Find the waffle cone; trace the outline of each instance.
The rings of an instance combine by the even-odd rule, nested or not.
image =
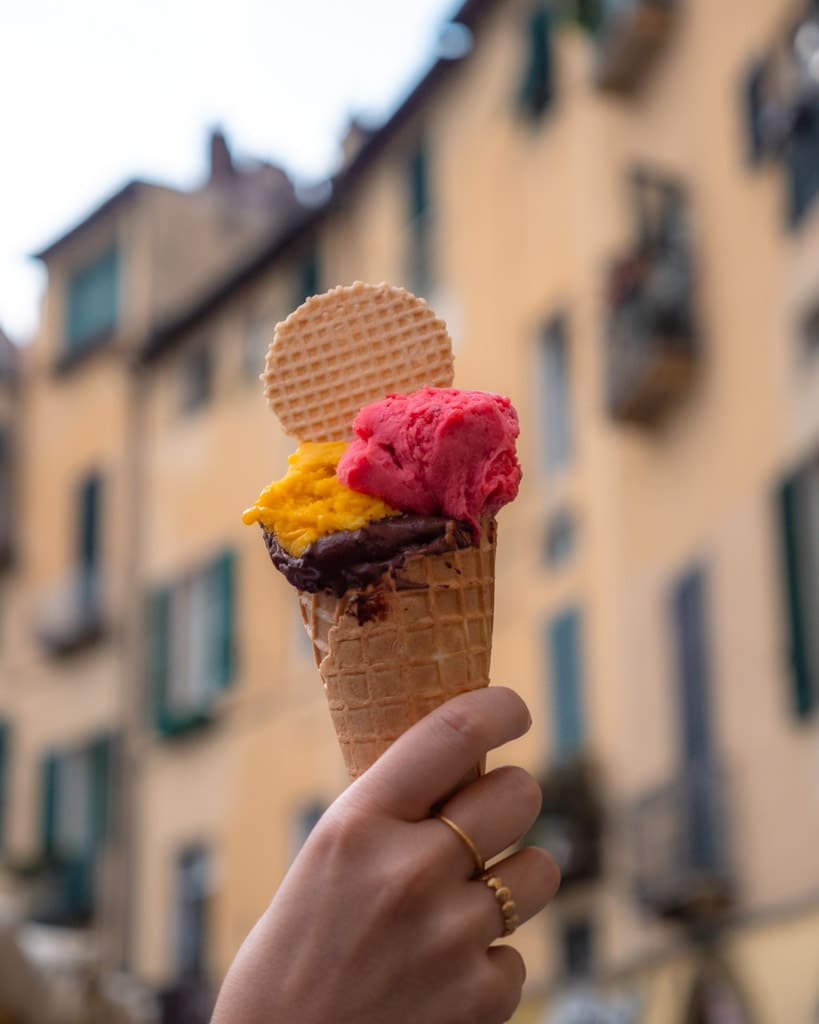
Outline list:
[[[440,704],[458,694],[489,685],[493,617],[496,525],[492,518],[484,522],[478,545],[437,555],[410,555],[400,567],[388,571],[377,583],[360,590],[348,590],[340,599],[329,593],[299,593],[300,611],[311,641],[345,763],[352,779],[361,774],[409,727]]]

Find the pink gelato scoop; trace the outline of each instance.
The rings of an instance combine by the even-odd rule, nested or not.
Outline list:
[[[518,416],[508,398],[484,392],[425,387],[409,395],[392,395],[362,408],[353,422],[355,437],[341,457],[337,470],[338,480],[352,489],[381,499],[401,511],[468,521],[477,531],[481,515],[491,515],[516,497],[522,473],[514,449],[519,430]]]

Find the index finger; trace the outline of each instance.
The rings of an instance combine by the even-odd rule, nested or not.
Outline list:
[[[499,686],[491,686],[455,697],[435,709],[408,730],[354,783],[357,799],[373,803],[381,810],[403,820],[416,821],[429,816],[434,806],[451,793],[488,751],[524,734],[531,725],[531,717],[523,700],[512,690]]]

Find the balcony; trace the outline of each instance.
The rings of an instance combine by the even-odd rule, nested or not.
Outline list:
[[[671,183],[636,175],[634,182],[637,205],[637,240],[628,252],[613,262],[608,275],[606,341],[606,398],[609,414],[617,420],[650,425],[689,390],[700,360],[694,313],[693,261],[684,218],[683,194]]]
[[[627,812],[628,830],[632,843],[634,894],[643,906],[663,919],[700,924],[729,909],[734,902],[736,881],[730,849],[729,793],[727,781],[722,771],[713,764],[704,763],[687,768],[670,782],[643,795]]]
[[[562,874],[562,891],[575,884],[594,881],[600,877],[602,869],[603,807],[598,775],[587,759],[579,758],[569,763],[553,767],[541,780],[543,802],[540,814],[526,838],[526,843],[546,848],[557,862]]]
[[[214,998],[207,983],[201,979],[193,977],[179,980],[172,986],[159,993],[160,1024],[208,1024],[213,1010]]]
[[[101,575],[97,572],[78,570],[45,596],[36,625],[36,636],[40,645],[50,656],[59,657],[69,655],[96,642],[104,636],[107,626],[103,606]]]
[[[93,857],[58,857],[44,856],[17,863],[7,863],[6,870],[17,879],[23,899],[25,917],[30,923],[67,928],[81,928],[89,925],[94,915],[96,876]]]
[[[653,62],[669,39],[677,5],[676,0],[601,0],[596,34],[596,54],[595,81],[600,89],[617,93],[631,93],[638,87]]]

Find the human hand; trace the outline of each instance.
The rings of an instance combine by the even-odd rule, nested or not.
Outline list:
[[[449,796],[485,753],[527,732],[531,721],[523,701],[510,689],[491,687],[453,698],[411,728],[335,801],[311,834],[270,905],[242,947],[223,984],[211,1024],[418,1024],[500,1024],[511,1016],[519,1002],[526,969],[520,955],[513,947],[492,944],[503,934],[504,918],[494,892],[479,878],[468,846],[446,825],[430,815],[439,810],[470,836],[484,860],[493,858],[518,840],[533,822],[540,808],[540,788],[522,768],[502,766]],[[560,874],[547,852],[529,847],[505,858],[490,869],[511,890],[521,923],[542,909],[557,890]]]

